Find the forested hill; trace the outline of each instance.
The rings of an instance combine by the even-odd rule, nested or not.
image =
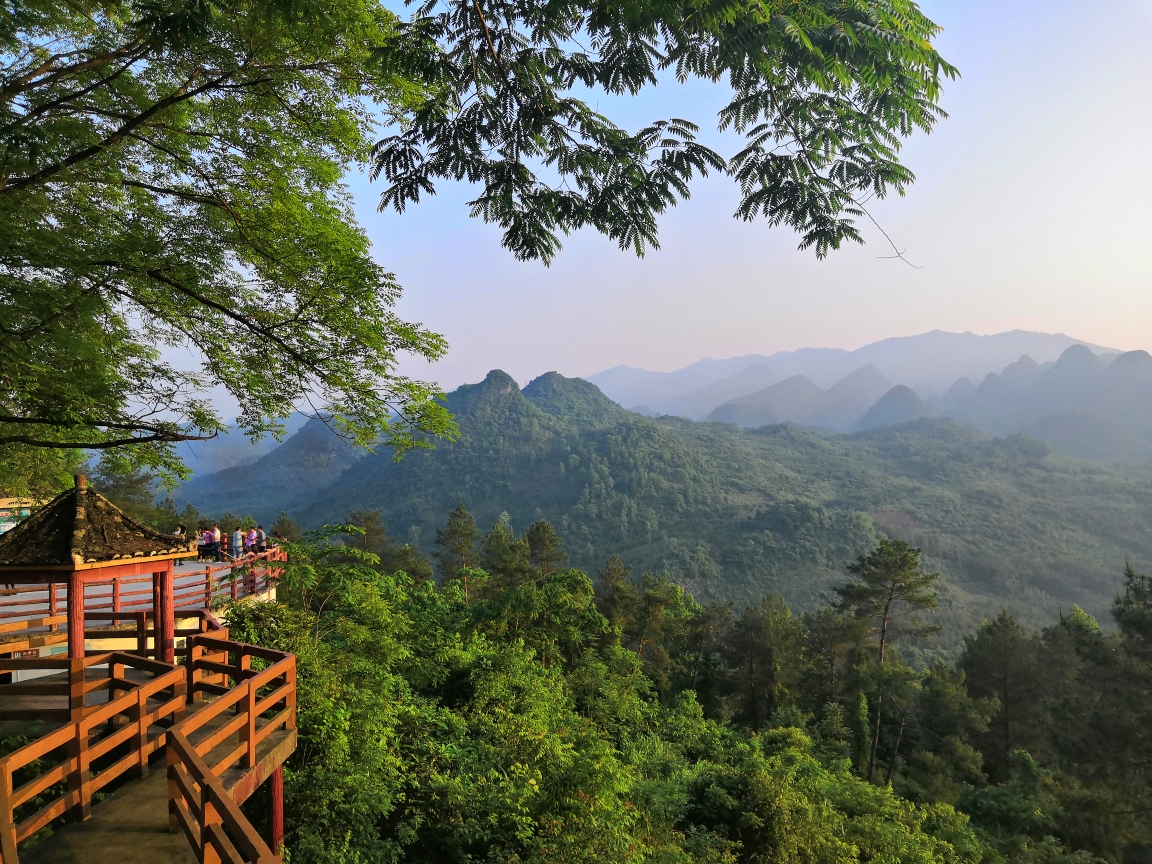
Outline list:
[[[949,420],[927,420],[850,435],[822,435],[785,425],[752,431],[673,418],[651,419],[624,411],[589,383],[548,373],[522,389],[505,373],[494,370],[482,383],[455,390],[448,403],[461,429],[460,441],[409,454],[398,464],[384,451],[358,460],[325,489],[266,498],[259,517],[269,519],[283,508],[307,526],[343,520],[351,509],[380,508],[392,532],[430,552],[449,511],[463,501],[483,528],[507,512],[516,531],[541,516],[555,524],[575,565],[590,572],[615,553],[637,569],[667,573],[701,599],[753,600],[772,590],[799,608],[814,606],[843,575],[843,567],[883,533],[924,547],[927,566],[942,571],[949,632],[966,632],[1004,604],[1036,625],[1076,603],[1104,619],[1126,558],[1143,567],[1152,557],[1152,469],[1101,467],[1050,454],[1044,444],[1024,436],[995,439]],[[260,462],[234,471],[261,472]]]

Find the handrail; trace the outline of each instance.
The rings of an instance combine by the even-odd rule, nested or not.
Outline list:
[[[232,562],[174,574],[174,605],[177,618],[192,617],[198,609],[209,610],[220,603],[265,593],[274,586],[279,573],[278,563],[287,558],[282,550],[275,548],[262,553],[251,553]],[[0,591],[0,655],[36,649],[67,642],[67,596],[57,583],[42,585],[20,585]],[[114,624],[130,620],[141,613],[151,616],[153,601],[152,576],[118,577],[89,584],[85,593],[85,619],[110,621]],[[127,634],[88,634],[86,627],[86,638],[128,638]],[[191,635],[186,631],[177,631],[176,636]],[[138,646],[137,654],[148,646]]]
[[[281,860],[248,822],[238,806],[261,783],[260,771],[274,770],[295,744],[296,709],[295,656],[228,640],[228,632],[208,609],[184,609],[177,617],[197,619],[195,627],[177,629],[175,635],[186,637],[183,668],[154,659],[155,622],[151,610],[124,605],[93,609],[86,603],[85,622],[109,622],[114,626],[84,631],[94,639],[136,639],[137,652],[92,653],[84,658],[0,658],[0,672],[32,669],[68,672],[68,681],[35,681],[0,685],[0,695],[62,697],[61,708],[0,709],[0,719],[53,719],[68,723],[0,759],[0,864],[18,864],[17,845],[63,814],[87,818],[93,794],[130,769],[147,772],[149,755],[166,745],[170,831],[183,830],[201,859],[251,864],[280,864]],[[17,772],[64,748],[65,758],[15,785]],[[17,811],[63,782],[66,789],[17,823]],[[248,773],[228,791],[221,777],[239,763]],[[207,695],[218,697],[186,717],[186,705]],[[108,691],[107,704],[86,705],[87,693]],[[53,590],[48,599],[54,619],[64,607]],[[143,683],[127,677],[125,667],[155,677]],[[88,680],[88,669],[106,665],[107,677]],[[260,756],[257,749],[268,741],[275,753]],[[171,723],[150,739],[149,726]],[[259,587],[256,576],[245,587],[245,595]],[[273,567],[265,567],[264,582],[271,585]],[[117,604],[134,592],[116,590]],[[116,761],[97,769],[94,762],[111,757]],[[233,597],[239,593],[234,579],[228,584]],[[284,560],[277,549],[268,562]],[[112,752],[129,744],[127,756]],[[269,741],[280,730],[292,734]],[[0,643],[0,653],[10,649],[11,643]],[[236,735],[238,746],[225,744]],[[222,755],[212,751],[223,743]],[[122,621],[136,625],[116,627]]]
[[[122,652],[110,652],[79,659],[56,658],[0,659],[0,671],[23,669],[68,670],[69,683],[0,685],[0,693],[27,694],[34,687],[39,695],[64,696],[69,704],[52,716],[72,721],[0,758],[0,863],[18,864],[17,845],[58,817],[69,812],[81,819],[88,815],[93,794],[131,769],[146,774],[149,755],[165,745],[166,731],[149,738],[149,727],[170,719],[177,722],[185,713],[187,677],[184,669]],[[64,759],[16,785],[16,772],[64,748]],[[63,782],[67,789],[18,822],[17,810]],[[95,763],[127,743],[128,753],[95,771]],[[110,699],[104,704],[85,706],[86,694],[107,689]],[[96,666],[107,666],[107,678],[88,682],[86,672]],[[155,677],[143,682],[131,680],[125,673],[126,667]],[[50,709],[36,711],[37,717],[47,719]],[[149,706],[149,699],[160,704]]]
[[[249,864],[279,864],[280,859],[257,834],[239,809],[240,801],[227,793],[220,778],[239,761],[246,770],[258,766],[258,746],[278,730],[294,731],[296,722],[295,655],[228,640],[214,631],[188,638],[189,654],[186,666],[188,699],[193,700],[207,693],[218,697],[173,727],[167,751],[170,830],[182,829],[202,861],[217,860]],[[261,670],[251,669],[253,657],[271,665]],[[238,735],[237,747],[224,743]],[[215,758],[211,755],[223,744],[223,753]]]

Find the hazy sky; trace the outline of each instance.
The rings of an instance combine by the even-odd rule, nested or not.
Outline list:
[[[516,262],[499,244],[499,230],[467,216],[468,187],[448,185],[402,216],[375,211],[379,188],[358,177],[351,180],[359,214],[381,262],[396,273],[406,292],[398,312],[446,335],[451,347],[447,358],[432,368],[422,361],[406,362],[403,371],[451,389],[501,367],[522,383],[548,370],[582,376],[620,364],[670,371],[709,355],[716,358],[810,346],[856,347],[881,338],[938,329],[991,333],[1016,328],[1065,333],[1113,348],[1152,348],[1152,152],[1152,53],[1147,46],[1152,0],[1103,0],[1089,5],[1064,0],[928,0],[922,7],[946,29],[938,44],[963,77],[946,88],[942,106],[951,114],[931,136],[916,135],[904,155],[919,178],[907,196],[875,204],[872,212],[920,270],[881,257],[891,252],[874,228],[864,226],[869,245],[842,250],[823,262],[796,249],[798,238],[790,230],[732,219],[738,196],[731,181],[719,176],[695,183],[692,199],[664,215],[660,249],[640,260],[590,231],[569,238],[551,267]],[[700,123],[704,140],[730,155],[732,144],[711,132],[725,91],[707,84],[677,85],[673,80],[633,100],[598,103],[619,123],[633,129],[648,120],[678,115]]]

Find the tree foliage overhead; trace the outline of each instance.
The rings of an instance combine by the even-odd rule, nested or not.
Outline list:
[[[241,404],[240,424],[250,435],[268,432],[304,398],[333,413],[333,424],[357,443],[372,444],[384,433],[402,448],[412,445],[411,429],[448,434],[451,420],[434,399],[436,389],[396,374],[397,359],[403,352],[436,359],[446,348],[441,337],[398,318],[392,310],[400,290],[392,275],[370,257],[368,239],[355,223],[342,176],[368,156],[375,111],[388,114],[404,104],[415,85],[383,70],[375,57],[395,33],[395,17],[372,0],[338,2],[124,2],[15,3],[0,17],[0,149],[0,445],[105,449],[131,444],[136,461],[178,472],[171,441],[218,432],[223,424],[205,397],[208,385],[223,385]],[[162,349],[188,347],[202,360],[197,372],[176,368]]]
[[[437,178],[463,179],[481,186],[471,211],[504,229],[504,245],[520,258],[550,260],[560,248],[559,236],[588,225],[638,253],[658,244],[656,216],[688,194],[688,182],[698,173],[726,169],[741,187],[737,216],[791,226],[821,258],[847,240],[858,240],[863,198],[903,192],[914,176],[898,159],[901,140],[917,128],[928,132],[943,113],[937,104],[942,79],[957,74],[931,44],[939,29],[910,1],[845,3],[838,0],[719,0],[711,3],[661,2],[618,4],[508,0],[425,0],[386,53],[401,74],[436,82],[400,130],[375,145],[375,172],[389,183],[380,204],[400,209],[434,191]],[[697,125],[681,118],[660,119],[634,132],[623,130],[578,95],[582,87],[629,95],[655,83],[663,70],[729,84],[732,99],[719,113],[718,124],[744,135],[744,146],[728,161],[695,141]]]
[[[656,216],[684,197],[695,174],[727,169],[742,187],[738,216],[793,226],[821,257],[858,233],[863,197],[904,191],[913,176],[897,159],[902,138],[937,121],[941,79],[955,73],[931,44],[939,29],[909,0],[795,0],[769,4],[727,0],[709,5],[657,2],[626,5],[459,0],[421,5],[403,22],[376,0],[242,0],[238,3],[128,0],[50,4],[19,0],[0,19],[0,448],[16,477],[65,471],[20,455],[26,448],[127,450],[125,461],[181,475],[172,442],[214,435],[224,427],[206,392],[222,385],[242,406],[238,425],[251,436],[275,432],[292,407],[307,402],[353,442],[369,447],[382,438],[399,453],[455,431],[433,388],[396,372],[402,354],[437,359],[446,349],[442,337],[395,316],[398,282],[373,258],[342,181],[348,170],[368,166],[386,182],[380,203],[403,209],[446,177],[479,185],[471,212],[504,228],[504,243],[518,258],[552,259],[564,234],[588,225],[639,253],[657,242]],[[746,146],[728,161],[695,141],[696,125],[673,117],[627,132],[589,106],[588,92],[631,95],[656,82],[661,70],[728,83],[734,96],[717,120],[745,135]],[[190,350],[199,368],[182,368],[172,351]]]

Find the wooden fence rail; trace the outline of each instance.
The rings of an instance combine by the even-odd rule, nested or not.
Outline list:
[[[170,830],[183,830],[202,862],[234,862],[238,864],[270,864],[281,860],[252,828],[238,807],[255,789],[261,778],[254,773],[254,782],[240,783],[229,795],[220,778],[236,765],[254,772],[258,765],[258,747],[278,731],[294,732],[296,720],[295,656],[221,638],[214,633],[189,638],[188,689],[190,699],[212,694],[216,698],[196,711],[173,730],[167,750]],[[252,669],[253,658],[266,668]]]
[[[194,610],[210,610],[227,601],[263,594],[273,587],[279,574],[278,564],[287,557],[279,549],[251,554],[230,563],[208,565],[201,569],[175,573],[174,602],[177,617],[190,617]],[[43,585],[19,585],[0,590],[0,655],[31,650],[67,642],[67,593],[57,584]],[[123,577],[87,586],[85,593],[85,620],[108,620],[114,626],[142,612],[151,615],[154,601],[152,577]]]
[[[282,554],[277,550],[244,561],[177,575],[177,619],[186,623],[174,635],[184,639],[182,668],[155,660],[156,631],[152,600],[151,578],[124,578],[85,598],[85,639],[130,641],[133,650],[96,653],[74,660],[62,657],[0,658],[0,674],[33,669],[45,673],[44,680],[0,684],[0,719],[35,719],[66,724],[0,759],[0,864],[18,864],[17,845],[60,816],[86,818],[94,794],[128,771],[147,772],[149,755],[166,746],[170,829],[184,832],[202,862],[240,864],[280,864],[280,860],[238,809],[264,778],[259,769],[279,764],[295,745],[296,700],[294,655],[227,640],[228,632],[210,612],[215,602],[260,593],[273,585]],[[66,598],[52,586],[24,586],[0,593],[0,655],[67,639],[59,625],[66,624]],[[277,734],[278,750],[271,762],[257,751]],[[247,774],[229,790],[221,778],[236,767]],[[37,698],[35,707],[7,707],[20,699],[4,700],[3,696]],[[187,705],[211,699],[187,715]]]
[[[0,863],[17,863],[17,845],[63,814],[79,819],[87,817],[93,795],[129,770],[146,773],[149,756],[165,744],[165,730],[151,735],[149,727],[172,724],[182,718],[186,710],[187,676],[184,669],[122,652],[111,652],[74,660],[55,658],[0,659],[0,671],[31,669],[67,672],[69,681],[5,685],[6,694],[62,697],[60,709],[34,709],[35,719],[63,719],[67,724],[0,758]],[[50,796],[35,812],[18,818],[18,810],[46,793]],[[108,693],[103,704],[85,705],[88,693]],[[88,681],[88,672],[99,672],[102,666],[106,674]],[[27,768],[37,773],[17,781],[17,773],[28,774]],[[41,759],[53,764],[40,766]],[[105,756],[114,760],[104,765]]]

